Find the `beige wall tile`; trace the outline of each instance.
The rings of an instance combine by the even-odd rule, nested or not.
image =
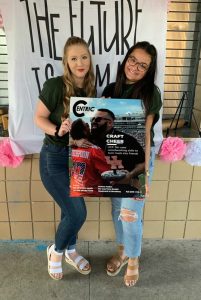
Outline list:
[[[111,201],[105,201],[107,202],[101,201],[100,204],[100,220],[112,220],[111,209]]]
[[[166,203],[164,202],[148,202],[150,201],[146,202],[145,207],[144,216],[144,220],[164,220],[165,214]]]
[[[170,169],[170,163],[162,162],[161,160],[157,159],[155,160],[155,164],[154,171],[153,180],[167,180],[169,179]]]
[[[170,181],[169,186],[168,197],[168,201],[185,201],[189,200],[190,191],[191,185],[191,181]]]
[[[186,225],[185,236],[183,236],[187,239],[201,239],[201,221],[187,221]]]
[[[5,168],[4,167],[0,167],[0,180],[5,180]]]
[[[55,201],[55,206],[54,204],[55,210],[55,221],[60,221],[61,219],[61,210],[59,206],[58,206],[56,202]]]
[[[187,202],[171,202],[167,203],[166,220],[186,220],[188,204]]]
[[[164,238],[167,239],[182,239],[184,235],[185,221],[166,221],[165,223],[164,234]]]
[[[40,181],[31,181],[31,201],[36,201],[34,202],[41,201],[39,202],[43,201],[47,201],[45,202],[50,201],[51,203],[52,199],[52,198],[43,185],[44,184]]]
[[[0,239],[3,240],[9,240],[11,239],[10,232],[10,227],[9,222],[0,222]]]
[[[99,236],[99,222],[97,221],[86,221],[82,227],[78,234],[78,239],[80,240],[84,240],[89,241],[98,240]]]
[[[22,163],[21,165],[16,168],[6,168],[6,179],[9,180],[28,180],[30,179],[31,169],[31,159],[25,159]]]
[[[194,201],[196,200],[201,201],[201,181],[193,181],[192,184],[190,198],[190,200],[194,200]]]
[[[115,233],[114,226],[112,221],[101,221],[100,224],[100,240],[115,240]]]
[[[6,182],[2,181],[0,183],[0,202],[5,202],[6,200],[6,188],[5,183]]]
[[[99,202],[86,202],[87,212],[87,221],[89,221],[98,220],[99,218]]]
[[[39,165],[39,159],[32,159],[32,166],[31,179],[34,180],[40,180]]]
[[[201,182],[201,167],[197,167],[199,166],[195,167],[194,166],[193,180],[200,180]]]
[[[189,203],[188,216],[188,220],[201,220],[201,201],[199,202],[191,202]]]
[[[90,201],[88,202],[93,201],[97,201],[98,202],[99,201],[99,197],[84,197],[84,198],[86,202]]]
[[[34,239],[43,240],[54,240],[55,232],[55,226],[54,222],[35,222],[33,223],[34,233]]]
[[[167,197],[168,185],[168,181],[152,181],[150,190],[150,194],[148,202],[149,201],[166,201]]]
[[[30,182],[28,181],[7,181],[7,193],[8,201],[13,202],[25,202],[30,201],[30,191],[29,193]]]
[[[145,238],[162,238],[163,232],[163,225],[164,225],[163,221],[144,221],[144,225],[143,236]]]
[[[0,221],[9,221],[8,214],[8,212],[7,203],[0,203]]]
[[[30,203],[8,203],[9,212],[10,220],[11,221],[31,221],[31,212]]]
[[[180,161],[178,162],[172,163],[171,170],[170,179],[173,180],[190,180],[192,179],[193,171],[193,167],[188,164],[184,161]]]
[[[11,231],[12,239],[33,239],[32,224],[32,222],[11,222]]]
[[[33,221],[54,221],[54,206],[53,202],[32,202],[32,209]]]
[[[100,197],[100,202],[104,201],[102,202],[107,201],[111,202],[111,198],[107,197]]]

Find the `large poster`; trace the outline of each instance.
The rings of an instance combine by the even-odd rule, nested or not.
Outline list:
[[[44,134],[34,123],[33,118],[38,96],[46,79],[62,74],[62,57],[63,47],[68,37],[75,35],[83,37],[87,42],[93,57],[93,61],[96,77],[98,96],[100,96],[103,89],[107,84],[115,80],[117,69],[128,49],[137,41],[147,40],[155,45],[158,51],[158,61],[159,65],[156,82],[163,94],[165,55],[166,29],[167,13],[167,1],[149,0],[108,0],[104,1],[76,0],[0,0],[0,6],[4,22],[8,48],[8,63],[9,115],[9,131],[14,152],[18,155],[26,153],[36,153],[40,151]],[[162,140],[161,119],[157,124],[155,139]]]
[[[81,196],[94,197],[108,196],[113,197],[132,197],[136,199],[143,199],[145,184],[144,180],[145,156],[144,150],[145,140],[145,114],[141,100],[137,99],[81,98],[72,97],[70,104],[70,118],[72,119],[71,138],[76,143],[72,143],[70,162],[70,195],[76,197]],[[83,147],[79,142],[83,139],[90,141],[91,145],[87,147]]]

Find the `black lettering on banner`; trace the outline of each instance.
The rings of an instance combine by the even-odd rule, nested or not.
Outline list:
[[[54,71],[53,66],[49,63],[48,63],[45,68],[45,76],[47,81],[50,77],[54,77]],[[48,76],[48,72],[50,69],[51,75],[52,76]]]
[[[88,45],[89,47],[91,43],[91,52],[94,56],[95,52],[95,45],[94,34],[94,30],[93,26],[90,26],[91,33],[90,36],[88,43]]]
[[[26,5],[27,16],[28,20],[29,30],[30,35],[31,45],[32,52],[34,52],[34,42],[33,37],[32,26],[31,22],[30,13],[29,7],[28,0],[20,0],[20,2],[25,1]]]
[[[113,1],[109,7],[112,12],[105,8],[108,1],[97,0],[91,1],[67,0],[66,3],[70,25],[68,31],[72,37],[74,34],[74,27],[76,24],[76,30],[81,31],[78,35],[86,40],[90,48],[92,55],[98,54],[103,61],[101,67],[97,63],[96,68],[96,86],[102,86],[110,83],[111,71],[111,65],[113,73],[113,66],[110,59],[107,61],[106,53],[111,52],[117,55],[124,55],[127,50],[136,42],[138,21],[142,10],[139,6],[140,0],[119,0]],[[31,0],[17,0],[23,4],[25,13],[27,18],[27,30],[29,30],[31,49],[34,53],[38,44],[40,57],[53,58],[54,61],[60,61],[63,59],[58,54],[60,45],[57,45],[57,38],[62,33],[62,29],[56,25],[58,20],[61,18],[61,14],[54,11],[50,13],[48,6],[48,0],[40,0],[40,6],[39,1]],[[53,61],[45,66],[44,73],[46,79],[54,76]],[[30,70],[34,71],[39,92],[42,86],[39,80],[41,69],[35,66]],[[93,7],[96,12],[96,16],[93,16],[91,23],[85,22],[85,18],[89,18],[88,11],[89,5]],[[44,53],[46,44],[50,53]],[[44,14],[39,13],[42,3]],[[45,35],[42,35],[42,28],[45,28]],[[75,11],[73,5],[74,3],[78,4]],[[119,61],[117,68],[121,65]],[[112,28],[114,32],[109,29]],[[38,39],[36,44],[36,38]]]
[[[41,35],[40,30],[40,21],[44,21],[46,26],[48,42],[49,52],[50,58],[52,58],[52,49],[51,44],[50,31],[49,24],[48,11],[47,0],[44,0],[45,8],[45,16],[38,16],[37,10],[36,3],[33,3],[34,7],[34,8],[36,19],[38,34],[40,49],[41,58],[42,57],[44,57],[43,50]]]
[[[133,15],[132,6],[130,0],[127,0],[129,8],[130,18],[126,17],[130,20],[129,28],[128,31],[124,37],[124,3],[122,3],[126,1],[121,0],[121,10],[123,18],[122,16],[121,21],[121,30],[122,34],[121,47],[121,52],[122,56],[124,53],[124,44],[125,44],[127,49],[131,48],[130,47],[128,42],[127,39],[129,36],[132,28],[133,20]]]
[[[138,14],[141,13],[142,13],[142,9],[139,9],[138,6],[138,0],[136,0],[135,3],[136,4],[135,7],[135,25],[134,40],[134,45],[136,42],[137,28],[138,18]]]
[[[39,67],[34,67],[30,69],[33,70],[35,72],[35,76],[38,89],[39,93],[41,93],[41,88],[39,79],[38,72],[40,69]]]
[[[81,37],[84,38],[84,4],[82,0],[81,2],[80,15],[80,19],[81,33]]]
[[[75,35],[74,34],[73,29],[73,18],[75,18],[78,16],[74,14],[73,15],[72,8],[72,1],[78,1],[76,0],[69,0],[69,11],[70,25],[71,36]]]
[[[108,52],[110,51],[112,47],[116,40],[116,55],[119,55],[119,23],[118,18],[119,20],[118,4],[119,3],[115,2],[115,33],[113,38],[109,47],[107,48],[107,34],[108,29],[106,21],[106,17],[107,13],[108,12],[104,11],[103,19],[104,41],[104,49],[107,53]]]
[[[52,35],[53,52],[54,56],[53,55],[54,60],[62,60],[62,58],[58,56],[57,57],[56,50],[55,36],[55,32],[59,32],[59,29],[56,29],[54,26],[53,20],[54,18],[58,18],[61,16],[58,14],[50,14],[51,31]]]
[[[99,33],[98,31],[99,45],[99,54],[102,54],[102,32],[101,27],[102,29],[101,22],[101,5],[105,5],[105,1],[90,1],[90,4],[95,5],[99,6],[98,7],[98,29]]]
[[[105,73],[103,74],[103,78],[101,78],[101,74],[100,72],[99,65],[96,65],[96,82],[95,84],[101,87],[102,86],[105,79],[106,77],[106,84],[107,86],[110,82],[110,66],[109,62],[106,66]]]

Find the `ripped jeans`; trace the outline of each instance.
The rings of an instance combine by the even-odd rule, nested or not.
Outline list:
[[[142,240],[143,232],[143,220],[142,222],[144,203],[145,205],[145,200],[135,200],[128,198],[111,198],[112,204],[112,216],[114,224],[116,236],[116,240],[118,244],[124,245],[125,253],[126,256],[134,258],[135,257],[139,257],[141,253]],[[153,175],[155,155],[154,148],[152,148],[151,151],[150,164],[149,171],[150,175],[149,179],[149,183],[151,183],[152,175]]]

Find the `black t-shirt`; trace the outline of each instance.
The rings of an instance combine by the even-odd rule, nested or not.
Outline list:
[[[43,88],[39,96],[39,98],[44,104],[50,112],[49,119],[50,121],[56,125],[60,125],[61,123],[61,118],[63,114],[64,110],[64,104],[63,106],[65,87],[62,77],[63,76],[59,76],[54,78],[49,79],[44,83]],[[69,141],[69,134],[67,134],[60,138],[51,135],[45,134],[45,137],[44,142],[55,144],[59,145],[64,146],[68,145]],[[86,94],[84,90],[85,89],[77,88],[75,96],[80,97],[86,97]]]

